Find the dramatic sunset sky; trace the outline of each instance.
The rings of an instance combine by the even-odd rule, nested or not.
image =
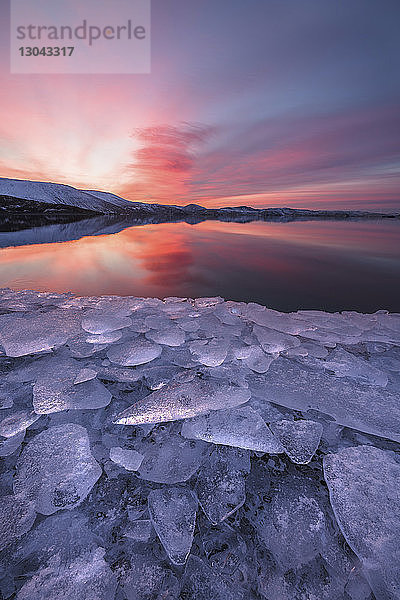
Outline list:
[[[65,183],[82,188],[108,190],[129,199],[181,204],[196,202],[209,206],[232,205],[389,209],[400,208],[400,34],[400,1],[396,0],[152,0],[152,71],[150,75],[9,75],[9,3],[1,0],[1,67],[0,176]]]

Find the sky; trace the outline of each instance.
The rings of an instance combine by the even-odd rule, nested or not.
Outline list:
[[[9,65],[9,2],[0,0],[0,140],[0,176],[63,183],[81,188],[110,191],[131,200],[183,205],[193,202],[211,207],[246,205],[257,207],[285,206],[310,208],[388,210],[400,209],[400,38],[398,34],[400,7],[399,0],[152,0],[152,63],[150,75],[11,75]]]

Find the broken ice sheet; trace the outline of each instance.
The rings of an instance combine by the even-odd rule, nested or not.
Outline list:
[[[109,312],[98,310],[91,310],[84,314],[81,325],[84,330],[91,334],[99,335],[116,331],[132,325],[132,321],[130,317],[124,316],[119,316]]]
[[[196,518],[197,502],[192,492],[188,488],[172,487],[165,487],[151,491],[148,497],[149,512],[156,532],[167,554],[172,562],[177,565],[185,564],[191,548],[192,544]]]
[[[257,325],[254,325],[253,331],[264,351],[271,354],[281,352],[281,351],[300,346],[300,341],[297,337],[287,334],[279,332],[278,331]]]
[[[137,471],[142,463],[144,456],[134,450],[121,448],[122,447],[112,447],[110,450],[110,459],[115,463],[121,466],[128,471]]]
[[[154,556],[150,551],[140,551],[136,550],[130,553],[129,560],[130,566],[124,569],[121,578],[121,586],[123,590],[123,598],[127,600],[178,600],[179,596],[179,582],[171,570],[158,560]]]
[[[23,317],[19,317],[12,315],[4,315],[0,316],[0,342],[3,346],[7,355],[11,357],[17,357],[40,352],[54,348],[66,343],[69,338],[80,332],[79,313],[69,310],[67,314],[65,310],[58,309],[45,312],[39,312],[29,313]],[[15,332],[19,332],[17,336]]]
[[[279,564],[283,566],[284,570],[295,569],[313,559],[322,553],[327,542],[327,527],[325,509],[316,486],[306,478],[290,473],[282,477],[279,482],[268,494],[271,498],[269,502],[260,502],[263,509],[250,518],[253,522],[259,537],[274,556]]]
[[[234,352],[235,357],[239,360],[243,360],[243,363],[252,370],[258,373],[264,373],[268,371],[269,367],[272,362],[279,355],[268,355],[258,346],[254,345],[250,345],[236,350]]]
[[[197,482],[195,488],[199,502],[203,511],[213,524],[218,524],[232,514],[244,504],[246,496],[245,489],[245,476],[250,472],[250,451],[234,448],[218,446],[211,454],[203,466],[197,477]]]
[[[301,420],[293,421],[283,420],[271,424],[271,428],[282,444],[286,453],[293,462],[299,464],[306,464],[310,462],[319,445],[323,430],[323,426],[319,423],[307,420]]]
[[[151,538],[154,533],[154,529],[151,520],[147,519],[137,519],[139,520],[134,520],[129,523],[124,530],[124,536],[136,541],[145,542],[149,542]]]
[[[216,367],[222,364],[227,356],[228,348],[229,345],[226,339],[222,338],[213,338],[210,340],[195,340],[189,344],[190,350],[194,357],[202,364],[209,367]]]
[[[156,330],[152,330],[146,333],[145,336],[148,339],[156,343],[173,347],[181,346],[185,341],[186,338],[185,333],[183,330],[175,325],[171,325],[171,326],[165,329]]]
[[[179,435],[167,433],[161,440],[153,444],[149,443],[147,449],[143,449],[144,457],[139,470],[139,476],[143,479],[159,483],[164,483],[173,484],[186,481],[192,477],[198,470],[210,451],[209,445],[201,441],[192,441],[186,440]]]
[[[376,597],[383,600],[400,599],[400,465],[392,453],[369,446],[359,446],[342,449],[336,454],[327,455],[324,459],[324,475],[328,485],[331,503],[339,525],[347,542],[363,563],[365,574]]]
[[[262,418],[254,410],[247,406],[243,406],[222,411],[213,411],[206,415],[202,415],[189,420],[184,421],[181,432],[184,437],[191,439],[201,439],[208,442],[275,454],[284,452],[282,445],[273,435]]]
[[[91,380],[95,378],[97,374],[97,371],[93,369],[87,368],[83,368],[77,375],[74,381],[74,385],[87,381]]]
[[[181,597],[190,600],[244,600],[244,593],[239,586],[232,584],[229,578],[225,580],[220,573],[214,571],[197,556],[189,556],[184,575]]]
[[[390,389],[377,386],[367,386],[359,383],[349,378],[339,378],[314,370],[303,368],[293,361],[281,357],[272,363],[266,375],[255,378],[248,378],[251,392],[258,396],[264,396],[271,402],[301,411],[313,409],[334,417],[339,424],[367,433],[387,438],[400,442],[400,408],[397,394]]]
[[[35,412],[27,410],[22,411],[18,411],[1,420],[0,425],[0,436],[10,438],[21,432],[26,430],[29,426],[36,422],[40,417]]]
[[[91,454],[88,436],[86,429],[79,425],[69,423],[63,425],[50,427],[37,435],[26,445],[17,461],[16,472],[14,479],[14,493],[23,495],[29,500],[34,501],[37,512],[48,516],[61,509],[71,509],[80,504],[87,495],[101,474],[102,470]]]
[[[1,550],[30,530],[36,518],[36,514],[33,503],[28,501],[21,495],[10,495],[1,497],[0,506],[0,550]]]
[[[188,418],[214,410],[225,409],[245,403],[249,400],[250,394],[247,389],[229,384],[222,380],[217,380],[209,378],[203,378],[194,376],[192,380],[183,383],[178,379],[173,381],[134,404],[116,417],[114,423],[129,425],[134,425],[146,423],[157,423]]]
[[[387,374],[373,366],[366,360],[362,359],[347,351],[339,347],[334,350],[321,364],[324,368],[334,372],[337,377],[349,377],[361,383],[383,387],[387,385],[388,379]]]
[[[107,356],[112,363],[122,366],[134,366],[144,364],[152,361],[160,356],[162,352],[162,347],[159,345],[152,342],[141,336],[136,338],[125,341],[119,344],[113,344],[107,353]]]
[[[6,457],[11,455],[19,448],[23,441],[25,436],[25,430],[24,430],[11,437],[7,438],[3,441],[0,440],[0,457]]]
[[[75,383],[82,374],[81,364],[76,359],[59,357],[55,355],[38,361],[32,365],[38,369],[38,375],[33,387],[33,403],[36,414],[47,414],[70,409],[92,409],[103,408],[110,403],[112,396],[105,386],[99,380],[91,378],[87,380],[85,375],[83,383]]]
[[[105,551],[102,547],[65,562],[61,560],[60,555],[54,555],[49,561],[48,565],[40,569],[30,580],[26,582],[17,594],[16,600],[33,600],[34,598],[42,600],[113,600],[117,585],[117,580],[104,558]]]

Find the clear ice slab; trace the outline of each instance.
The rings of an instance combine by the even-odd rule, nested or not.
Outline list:
[[[209,453],[209,445],[201,441],[189,441],[176,434],[167,434],[161,441],[149,445],[147,450],[143,450],[144,458],[139,469],[139,476],[143,479],[158,483],[174,484],[186,481],[192,477],[198,470]]]
[[[68,423],[63,425],[50,427],[37,435],[26,445],[18,459],[14,481],[14,493],[20,494],[35,504],[36,511],[45,515],[50,515],[61,509],[72,509],[79,505],[86,497],[101,474],[102,470],[91,454],[88,435],[86,429],[79,425]]]
[[[6,547],[31,529],[36,517],[36,513],[33,502],[29,502],[21,495],[9,495],[1,497],[0,506],[0,551]]]
[[[195,376],[191,381],[183,382],[175,380],[134,404],[116,417],[113,423],[128,425],[135,425],[147,423],[157,423],[190,418],[214,410],[225,409],[240,405],[248,401],[250,397],[250,393],[248,389],[235,386],[219,380],[202,378]]]
[[[133,366],[145,364],[154,360],[160,356],[162,352],[162,347],[159,345],[152,342],[141,336],[121,343],[112,345],[108,351],[107,356],[112,363],[122,366]]]
[[[249,451],[235,448],[220,446],[215,449],[203,466],[197,477],[197,482],[195,488],[201,508],[211,522],[217,524],[224,520],[243,505],[246,497],[245,486],[245,476],[250,472],[250,456]]]
[[[18,357],[50,350],[67,342],[69,338],[81,331],[78,313],[72,310],[68,311],[58,309],[45,312],[35,312],[22,317],[11,315],[4,315],[0,316],[0,342],[4,348],[7,356],[14,357]]]
[[[185,420],[180,434],[189,439],[200,439],[208,442],[273,454],[285,452],[282,445],[270,430],[259,414],[247,405],[221,411],[213,411],[208,414]]]
[[[400,594],[400,464],[393,453],[369,446],[360,446],[342,449],[337,454],[329,454],[324,459],[324,476],[328,485],[331,503],[339,525],[347,542],[363,563],[365,574],[377,599],[382,600],[399,600]]]
[[[59,555],[52,556],[47,566],[43,567],[27,582],[23,586],[17,594],[16,600],[106,600],[113,600],[117,586],[117,580],[104,558],[105,550],[101,547],[93,551],[66,562],[62,561]]]
[[[128,471],[137,471],[139,468],[143,460],[143,455],[138,452],[134,450],[121,448],[116,446],[110,449],[110,459],[115,463],[121,466]]]
[[[197,504],[197,500],[190,489],[177,487],[165,487],[151,491],[148,497],[149,512],[156,532],[168,556],[172,562],[177,565],[183,565],[187,560],[192,544],[196,518]]]
[[[323,430],[323,426],[319,423],[307,420],[298,420],[294,421],[282,420],[271,424],[271,428],[282,444],[286,453],[293,462],[299,464],[305,464],[309,463],[317,450],[320,442]]]
[[[271,364],[266,376],[248,377],[249,386],[253,393],[258,396],[263,395],[271,402],[293,409],[303,411],[313,409],[334,417],[339,424],[367,433],[379,436],[400,442],[400,407],[398,399],[398,394],[387,387],[367,386],[345,377],[338,378],[316,370],[304,368],[292,361],[284,358],[279,358]]]
[[[0,436],[10,438],[16,435],[21,432],[23,432],[31,425],[37,421],[41,416],[32,411],[26,410],[22,411],[18,411],[1,420],[0,425]]]

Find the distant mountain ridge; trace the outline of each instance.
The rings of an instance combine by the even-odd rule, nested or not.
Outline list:
[[[159,222],[166,220],[186,220],[193,222],[209,219],[246,221],[261,220],[332,219],[365,218],[400,218],[400,212],[387,213],[360,211],[342,211],[281,208],[270,208],[260,209],[244,206],[210,209],[194,204],[183,206],[128,201],[109,192],[76,189],[72,186],[52,183],[0,178],[0,219],[9,223],[18,219],[22,222],[28,218],[30,227],[35,224],[35,219],[30,216],[34,214],[39,224],[43,225],[43,218],[49,223],[74,221],[96,215],[120,215],[126,218],[154,219]]]

